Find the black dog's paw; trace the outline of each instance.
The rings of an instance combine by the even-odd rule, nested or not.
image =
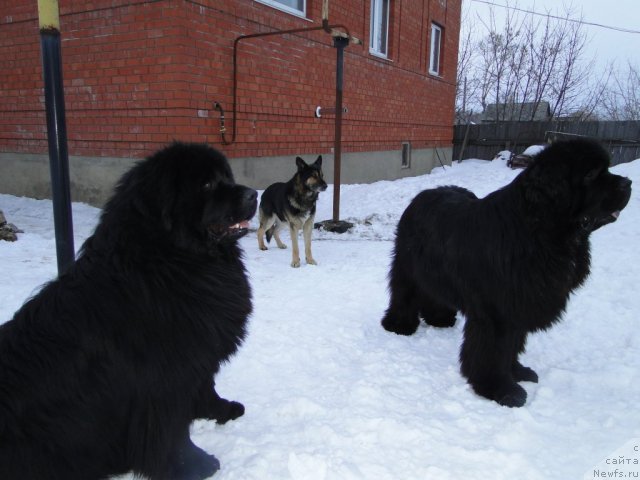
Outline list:
[[[455,312],[452,316],[450,315],[446,316],[442,315],[440,316],[424,314],[422,316],[427,324],[434,327],[441,328],[449,328],[454,326],[456,321]]]
[[[457,311],[453,309],[445,307],[434,302],[427,298],[423,298],[420,310],[420,315],[428,325],[439,328],[446,328],[453,327],[456,322],[456,317]]]
[[[220,461],[213,455],[208,454],[198,447],[192,445],[179,459],[173,467],[168,477],[172,480],[203,480],[208,478],[215,474],[220,468]]]
[[[527,397],[527,392],[518,384],[505,378],[490,378],[483,381],[469,381],[474,391],[479,395],[494,401],[503,406],[510,407],[520,407],[525,404]]]
[[[381,322],[384,329],[390,332],[396,333],[396,334],[409,336],[415,333],[419,325],[419,321],[417,317],[416,317],[415,321],[400,321],[395,317],[387,313]]]
[[[509,387],[497,392],[494,398],[495,401],[501,405],[512,408],[517,407],[522,407],[526,403],[527,395],[526,390],[519,385],[514,383],[514,384],[509,386]]]
[[[213,455],[208,455],[205,457],[201,457],[196,461],[188,465],[182,465],[177,474],[174,480],[202,480],[210,477],[220,470],[220,461]]]
[[[215,419],[218,424],[224,424],[229,421],[236,419],[245,414],[245,407],[241,403],[234,401],[229,401],[224,399],[220,399],[218,410],[215,415],[213,419]]]
[[[513,368],[513,375],[515,380],[519,382],[522,381],[530,382],[534,383],[538,383],[539,378],[536,372],[532,369],[528,367],[522,365],[517,361]]]

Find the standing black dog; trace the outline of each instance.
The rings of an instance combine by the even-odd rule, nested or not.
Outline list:
[[[215,391],[213,379],[221,364],[235,352],[245,336],[245,322],[252,309],[250,289],[237,240],[248,232],[248,221],[256,211],[257,191],[236,184],[225,156],[207,146],[176,143],[141,162],[124,175],[103,212],[94,234],[87,239],[75,264],[26,303],[11,320],[0,327],[0,476],[1,480],[95,480],[129,471],[156,480],[199,480],[210,476],[219,469],[219,461],[191,443],[188,426],[196,418],[208,418],[223,423],[244,414],[243,405],[220,398]]]
[[[302,228],[304,240],[306,262],[313,265],[317,264],[312,255],[311,248],[311,234],[313,230],[317,199],[320,192],[326,190],[327,185],[323,178],[322,165],[322,157],[318,156],[317,160],[309,166],[301,157],[296,157],[297,172],[287,183],[280,182],[271,185],[266,189],[261,197],[259,212],[259,227],[257,232],[259,248],[263,250],[268,250],[263,240],[266,232],[267,242],[274,237],[279,248],[283,249],[287,247],[280,239],[279,230],[283,224],[288,224],[292,243],[292,259],[291,266],[295,268],[300,267],[300,261],[298,241],[298,233]]]
[[[508,185],[482,199],[460,187],[444,187],[423,191],[411,203],[403,214],[398,226],[393,260],[389,276],[390,304],[382,322],[386,330],[410,336],[419,326],[419,315],[430,325],[442,327],[454,325],[457,310],[466,316],[463,345],[460,354],[462,373],[478,394],[510,407],[522,406],[526,400],[526,392],[517,382],[539,380],[535,371],[518,363],[518,355],[524,351],[527,333],[545,329],[560,319],[570,293],[584,282],[590,270],[590,234],[600,227],[616,220],[630,198],[631,180],[608,172],[609,156],[599,144],[588,140],[557,142],[543,150],[529,167]]]

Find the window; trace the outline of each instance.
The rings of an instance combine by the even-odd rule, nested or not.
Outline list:
[[[255,0],[261,3],[263,3],[274,7],[289,13],[302,17],[306,16],[306,0]]]
[[[441,71],[441,67],[440,63],[441,57],[442,28],[438,25],[434,23],[431,24],[430,48],[429,73],[435,75],[440,75]]]
[[[388,54],[388,34],[389,12],[389,6],[390,0],[371,0],[371,17],[370,40],[370,53],[387,58]]]
[[[401,168],[410,168],[411,164],[411,143],[409,142],[402,142],[401,163]]]

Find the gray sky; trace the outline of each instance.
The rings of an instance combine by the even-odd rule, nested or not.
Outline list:
[[[545,14],[564,16],[567,6],[572,13],[571,17],[577,19],[581,17],[584,22],[595,23],[618,28],[633,30],[639,33],[626,33],[596,26],[584,25],[584,30],[590,39],[588,48],[590,56],[596,57],[596,64],[598,68],[603,68],[615,59],[618,67],[625,67],[629,60],[636,65],[640,64],[640,0],[495,0],[463,0],[463,11],[468,8],[469,14],[468,18],[473,21],[479,17],[486,20],[490,19],[490,9],[494,10],[497,23],[504,15],[505,9],[498,6],[493,6],[486,4],[506,5]],[[525,15],[522,11],[518,15]]]

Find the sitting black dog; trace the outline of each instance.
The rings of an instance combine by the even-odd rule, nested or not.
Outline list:
[[[609,173],[609,154],[596,142],[582,139],[555,143],[539,153],[533,163],[508,185],[480,199],[464,188],[450,186],[423,191],[411,203],[403,214],[398,226],[393,260],[389,276],[390,304],[382,321],[384,329],[408,336],[417,330],[420,315],[429,325],[444,327],[454,325],[457,310],[465,314],[464,340],[460,354],[461,372],[478,394],[510,407],[520,407],[526,402],[526,392],[517,382],[539,380],[535,371],[518,363],[518,355],[524,351],[527,333],[548,328],[559,319],[566,306],[569,294],[584,282],[590,271],[590,234],[602,226],[615,221],[629,200],[631,192],[631,180]]]
[[[188,426],[196,418],[210,418],[222,423],[244,414],[244,406],[218,397],[212,381],[221,364],[235,352],[245,336],[245,322],[252,309],[250,289],[237,240],[248,232],[248,222],[257,208],[257,191],[236,184],[224,155],[204,145],[174,144],[135,166],[124,175],[105,208],[94,234],[87,239],[75,264],[26,303],[11,320],[0,327],[0,480],[95,480],[129,471],[156,480],[197,480],[207,478],[219,470],[219,461],[191,443]]]

